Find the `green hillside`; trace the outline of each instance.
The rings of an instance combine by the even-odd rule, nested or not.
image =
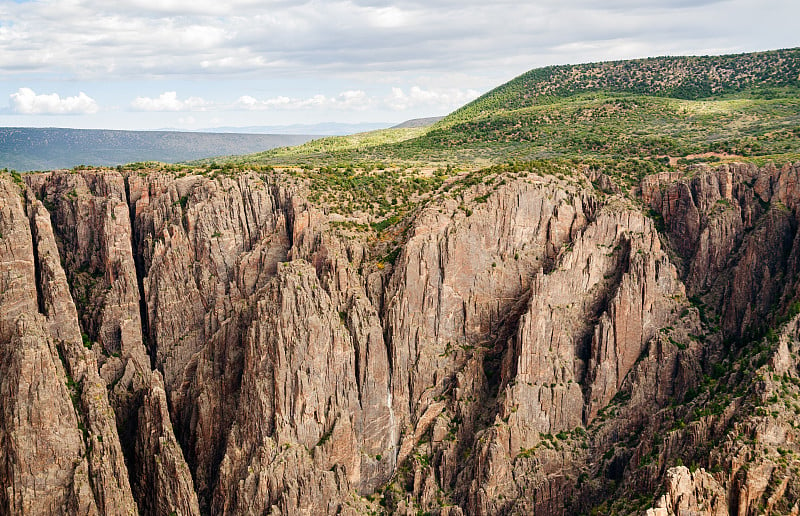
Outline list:
[[[447,125],[503,110],[515,110],[542,103],[555,102],[585,92],[611,92],[694,100],[736,93],[748,90],[761,90],[764,95],[773,94],[767,89],[800,86],[800,48],[764,52],[715,56],[665,57],[546,67],[532,70],[493,90],[451,114],[443,123]]]
[[[800,48],[734,55],[694,57],[668,57],[548,67],[532,70],[491,91],[428,128],[396,129],[314,141],[302,146],[216,160],[241,164],[325,166],[337,165],[374,168],[389,164],[417,167],[449,165],[469,169],[511,161],[544,159],[597,160],[649,160],[656,166],[669,166],[701,160],[800,160]]]
[[[772,98],[759,98],[746,95],[718,100],[687,100],[630,94],[606,93],[581,94],[555,102],[513,110],[499,111],[476,118],[435,128],[416,141],[410,141],[398,146],[438,149],[458,149],[463,153],[471,148],[473,155],[499,159],[505,156],[516,159],[587,156],[617,159],[636,157],[684,156],[703,153],[721,153],[746,157],[797,152],[800,132],[800,89],[787,87]]]
[[[250,164],[248,163],[299,165],[309,163],[326,163],[335,157],[340,160],[351,161],[360,161],[359,156],[363,157],[363,153],[385,148],[388,145],[416,138],[423,135],[430,130],[430,126],[416,128],[391,128],[344,136],[331,136],[312,140],[297,146],[286,146],[253,154],[237,156],[228,156],[196,160],[196,164],[206,165],[217,163]]]

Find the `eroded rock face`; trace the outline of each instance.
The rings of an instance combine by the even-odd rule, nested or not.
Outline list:
[[[41,203],[23,198],[20,190],[4,179],[0,184],[3,202],[0,224],[3,237],[0,259],[4,266],[2,297],[0,301],[0,395],[3,423],[0,432],[0,452],[3,466],[0,472],[0,505],[2,512],[13,514],[135,514],[137,510],[128,483],[128,478],[104,384],[99,378],[93,356],[83,347],[64,273],[60,266],[51,228]],[[22,207],[29,204],[29,214]]]
[[[183,458],[182,450],[174,437],[162,379],[159,372],[153,372],[150,381],[150,390],[145,397],[139,410],[136,448],[138,461],[135,468],[139,473],[135,479],[134,488],[142,512],[150,514],[174,514],[199,515],[199,506],[189,470]]]
[[[220,495],[216,500],[216,513],[265,512],[271,505],[279,505],[285,513],[318,511],[335,514],[350,485],[359,485],[361,459],[360,444],[354,431],[355,418],[360,409],[355,374],[355,354],[353,344],[329,297],[320,286],[314,267],[299,260],[283,266],[258,303],[253,325],[247,332],[247,350],[245,356],[239,414],[231,432],[220,474]],[[287,485],[296,471],[301,477],[316,476],[317,492],[287,493]],[[275,455],[284,457],[281,471],[274,471]],[[342,466],[347,476],[334,472],[337,465]],[[318,468],[325,475],[313,475],[313,470]]]
[[[493,339],[508,329],[507,313],[519,309],[518,304],[528,297],[531,280],[537,272],[549,266],[559,250],[583,230],[594,213],[594,201],[573,185],[533,178],[517,181],[491,194],[485,203],[478,204],[469,216],[458,209],[456,200],[446,201],[423,212],[415,224],[389,284],[386,311],[387,332],[391,336],[392,396],[398,427],[410,436],[430,406],[445,390],[453,388],[456,373],[466,365],[474,347],[493,345]]]
[[[571,514],[598,510],[660,514],[751,514],[763,507],[786,514],[796,509],[800,488],[792,475],[798,442],[792,393],[799,389],[796,306],[800,272],[798,167],[726,165],[644,178],[640,189],[645,211],[606,175],[598,192],[581,171],[536,169],[455,179],[390,233],[393,243],[373,232],[347,233],[307,199],[305,185],[287,176],[247,172],[235,177],[103,170],[27,175],[24,189],[0,177],[0,512],[27,514],[347,514],[380,510],[400,514]],[[675,467],[678,458],[693,468]]]
[[[672,246],[683,257],[689,294],[709,293],[706,297],[722,316],[721,326],[729,338],[746,338],[762,326],[762,317],[777,305],[786,304],[794,295],[794,276],[798,269],[797,226],[796,220],[798,167],[788,165],[780,169],[770,166],[760,169],[752,165],[724,165],[713,171],[701,165],[695,168],[690,178],[672,181],[663,175],[646,178],[642,187],[644,201],[662,214]]]
[[[3,388],[0,393],[4,397],[2,446],[3,450],[4,510],[10,513],[72,513],[97,514],[97,508],[91,492],[87,463],[82,458],[85,448],[68,390],[62,379],[66,376],[58,361],[56,351],[48,340],[42,316],[24,314],[17,317],[17,330],[7,343],[9,350],[4,353]]]
[[[40,308],[47,317],[50,337],[57,344],[70,388],[79,392],[79,402],[76,406],[79,423],[85,429],[84,436],[88,450],[89,475],[101,513],[131,513],[135,511],[135,503],[130,491],[128,476],[112,410],[110,406],[105,382],[100,378],[95,357],[84,344],[78,323],[77,312],[69,292],[68,282],[58,259],[58,251],[49,215],[40,201],[30,201],[29,207],[36,266]],[[74,405],[78,399],[78,394],[74,391],[71,395]]]
[[[667,492],[658,502],[656,508],[647,510],[646,516],[673,515],[691,515],[724,516],[728,515],[727,493],[711,475],[702,469],[693,473],[683,465],[679,467],[671,468],[667,471]]]

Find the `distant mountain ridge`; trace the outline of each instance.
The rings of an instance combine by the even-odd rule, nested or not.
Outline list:
[[[438,116],[434,117],[431,117],[412,119],[396,125],[391,127],[393,129],[411,128],[415,128],[426,127],[434,124],[445,118],[444,116]]]
[[[154,161],[173,163],[214,156],[251,153],[278,147],[298,145],[318,137],[310,135],[245,134],[237,133],[203,133],[168,131],[136,131],[51,128],[28,128],[6,127],[0,129],[0,167],[22,171],[68,168],[83,164],[111,166],[133,162]]]
[[[216,133],[235,133],[289,135],[306,135],[310,134],[324,136],[339,136],[388,128],[393,124],[386,122],[343,123],[337,122],[323,122],[325,123],[257,126],[225,126],[201,129],[193,132]]]

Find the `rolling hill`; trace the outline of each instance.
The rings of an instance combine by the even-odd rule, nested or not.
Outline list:
[[[532,70],[496,88],[456,111],[446,118],[446,124],[504,110],[509,111],[566,98],[585,92],[603,92],[626,93],[690,100],[706,99],[753,89],[769,96],[771,88],[800,86],[800,48],[762,52],[716,56],[701,56],[659,57],[642,59],[544,67]]]
[[[481,166],[513,160],[552,159],[644,159],[656,161],[667,157],[691,160],[726,157],[760,161],[800,156],[800,48],[736,55],[692,57],[668,57],[548,67],[532,70],[498,87],[432,125],[417,130],[416,135],[394,129],[316,142],[313,146],[281,149],[226,160],[234,163],[287,164],[407,163],[413,167],[428,164],[460,166]]]

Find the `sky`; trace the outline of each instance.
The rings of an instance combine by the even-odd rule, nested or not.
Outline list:
[[[550,65],[668,55],[704,55],[755,51],[800,46],[800,1],[794,0],[350,0],[113,0],[0,0],[0,126],[195,130],[207,128],[327,123],[396,123],[413,118],[443,115],[529,69]]]

